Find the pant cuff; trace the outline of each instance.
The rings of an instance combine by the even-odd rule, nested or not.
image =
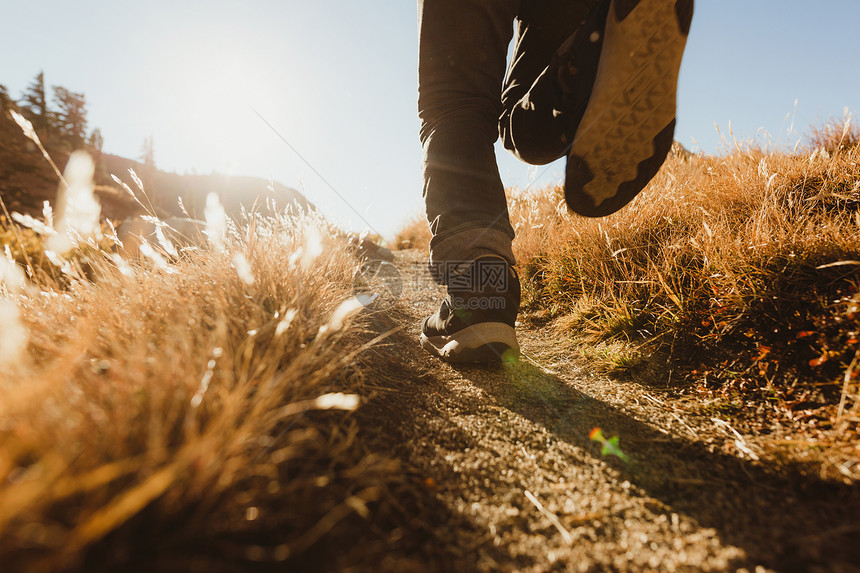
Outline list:
[[[502,229],[472,226],[448,234],[440,241],[432,240],[430,247],[430,265],[437,266],[452,263],[471,262],[483,256],[498,256],[503,258],[512,266],[516,264],[512,248],[512,237]]]

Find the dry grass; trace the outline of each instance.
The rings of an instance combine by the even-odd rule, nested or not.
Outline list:
[[[649,186],[629,207],[606,219],[586,219],[567,213],[560,188],[525,194],[511,191],[511,214],[517,233],[515,249],[524,283],[524,315],[535,322],[551,322],[573,351],[580,348],[591,360],[599,356],[608,369],[632,371],[654,383],[670,383],[719,405],[721,414],[745,414],[750,428],[773,424],[797,427],[801,421],[822,440],[846,444],[853,460],[860,460],[855,446],[860,419],[860,202],[860,147],[842,145],[795,155],[749,147],[723,157],[672,158]],[[828,472],[850,480],[860,476],[860,466],[843,465]]]
[[[392,242],[393,248],[399,250],[415,248],[429,253],[429,245],[431,236],[426,217],[422,214],[414,216],[401,226],[397,232]]]
[[[354,415],[363,378],[355,359],[374,341],[351,288],[358,263],[327,222],[317,217],[283,215],[247,220],[241,228],[228,223],[219,247],[200,246],[178,251],[166,242],[150,245],[148,258],[126,261],[91,238],[48,269],[34,263],[25,282],[18,272],[39,249],[35,235],[5,220],[0,236],[9,247],[0,272],[0,308],[5,322],[0,337],[0,511],[0,555],[5,569],[34,571],[122,569],[132,562],[145,569],[236,570],[253,563],[301,560],[345,518],[368,515],[368,505],[379,500],[395,466],[392,461],[361,452]],[[22,264],[11,263],[13,248]]]
[[[824,126],[812,126],[807,136],[808,144],[811,150],[822,148],[831,154],[842,150],[860,147],[860,127],[853,120],[850,114],[846,113],[842,119],[831,118]]]

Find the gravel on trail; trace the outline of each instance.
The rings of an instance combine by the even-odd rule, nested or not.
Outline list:
[[[860,489],[822,480],[799,466],[772,463],[756,454],[756,437],[736,433],[729,422],[691,413],[671,389],[649,387],[631,380],[617,380],[591,372],[581,359],[563,354],[550,331],[524,325],[517,329],[524,355],[517,364],[493,367],[447,365],[418,346],[420,320],[434,309],[445,292],[421,274],[424,268],[415,252],[397,252],[402,305],[392,315],[402,328],[386,342],[383,352],[397,352],[402,381],[369,404],[378,446],[401,460],[421,494],[411,531],[397,530],[397,537],[423,539],[408,558],[380,564],[377,570],[554,571],[860,571]],[[601,445],[589,436],[598,427],[607,440],[617,435],[623,457],[603,453]]]

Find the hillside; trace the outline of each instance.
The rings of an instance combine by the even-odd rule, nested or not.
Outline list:
[[[179,198],[190,216],[202,219],[207,195],[212,191],[218,195],[228,214],[233,217],[239,217],[243,206],[248,210],[266,206],[267,201],[272,201],[279,212],[292,203],[304,210],[313,210],[314,206],[298,191],[277,182],[271,182],[262,178],[246,176],[232,176],[217,174],[177,174],[154,169],[133,160],[110,154],[103,154],[103,161],[107,173],[115,174],[131,185],[129,169],[134,170],[141,180],[151,200],[162,216],[171,215],[184,216],[178,202]]]
[[[149,198],[161,216],[185,216],[177,201],[181,197],[189,216],[202,219],[206,196],[210,191],[218,194],[228,214],[237,218],[241,213],[241,206],[250,211],[255,205],[264,207],[271,200],[279,211],[293,204],[304,210],[314,210],[313,206],[298,190],[262,178],[246,176],[206,175],[169,173],[117,155],[96,153],[94,158],[97,166],[95,179],[96,191],[102,206],[102,216],[114,220],[121,220],[142,212],[137,203],[110,177],[114,174],[135,189],[128,170],[132,168],[140,178]],[[44,201],[54,202],[57,194],[57,178],[34,143],[27,139],[11,118],[6,108],[0,111],[0,195],[9,210],[37,216],[41,213]],[[68,153],[46,146],[54,161],[62,168],[68,158]]]
[[[9,210],[32,214],[41,212],[43,200],[54,200],[57,190],[57,179],[50,167],[40,153],[35,144],[26,138],[19,127],[12,121],[8,108],[9,104],[0,97],[0,194]],[[55,162],[64,164],[67,157],[54,154]]]

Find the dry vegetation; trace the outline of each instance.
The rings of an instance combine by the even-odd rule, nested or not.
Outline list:
[[[731,417],[748,430],[758,432],[803,430],[798,453],[824,462],[823,473],[848,481],[860,477],[858,433],[860,418],[860,163],[859,131],[849,125],[830,125],[811,134],[812,148],[795,154],[741,146],[723,157],[671,158],[649,187],[629,207],[606,219],[590,220],[567,213],[560,187],[533,193],[510,192],[511,215],[518,234],[515,246],[524,285],[524,317],[539,324],[550,322],[569,349],[612,371],[654,384],[667,384],[693,396],[702,413]],[[816,453],[821,446],[830,446],[822,460]]]
[[[277,214],[230,223],[214,201],[208,210],[209,235],[183,250],[162,236],[133,260],[124,256],[110,224],[77,235],[74,248],[60,256],[51,246],[51,212],[42,221],[0,218],[0,558],[9,570],[116,570],[134,566],[146,570],[245,570],[263,565],[333,567],[335,554],[318,553],[328,542],[348,554],[343,535],[367,526],[338,528],[344,520],[363,519],[377,511],[400,472],[395,461],[369,452],[359,441],[355,408],[369,391],[357,360],[384,334],[372,328],[353,289],[357,262],[339,233],[319,217]],[[524,293],[523,318],[557,331],[560,351],[577,352],[612,371],[689,394],[693,408],[722,417],[749,431],[797,430],[803,439],[785,442],[818,463],[824,476],[856,481],[860,408],[860,153],[856,129],[829,126],[812,134],[812,149],[794,154],[741,146],[725,157],[673,158],[633,205],[606,219],[588,220],[567,213],[559,188],[509,196]],[[426,249],[429,234],[422,218],[406,225],[394,245]]]
[[[524,289],[522,317],[538,325],[551,324],[565,352],[578,353],[593,366],[653,384],[668,385],[690,395],[702,413],[731,418],[750,431],[800,431],[794,454],[824,464],[822,471],[828,476],[855,481],[860,473],[860,279],[860,130],[847,118],[811,128],[805,149],[793,153],[737,143],[726,156],[671,156],[660,173],[629,207],[605,219],[587,219],[571,214],[565,206],[562,187],[526,191],[508,190],[511,219],[518,235],[514,245]],[[428,233],[426,222],[417,216],[403,226],[395,243]],[[425,249],[430,236],[413,244]]]
[[[422,215],[416,215],[411,218],[405,223],[401,227],[397,232],[392,242],[393,248],[401,250],[404,249],[417,249],[423,252],[429,252],[429,245],[431,237],[426,217]]]
[[[6,254],[0,253],[0,554],[5,571],[116,570],[134,566],[148,570],[238,570],[251,563],[304,562],[342,520],[369,514],[367,505],[379,500],[395,466],[392,461],[367,453],[357,441],[354,414],[364,382],[356,360],[375,340],[352,289],[357,262],[322,218],[284,214],[248,219],[240,228],[226,220],[214,201],[207,216],[209,236],[199,246],[179,250],[165,238],[141,250],[147,256],[133,260],[121,257],[109,229],[99,242],[95,228],[63,257],[45,248],[53,236],[49,225],[25,220],[28,230],[3,219],[0,230]]]

